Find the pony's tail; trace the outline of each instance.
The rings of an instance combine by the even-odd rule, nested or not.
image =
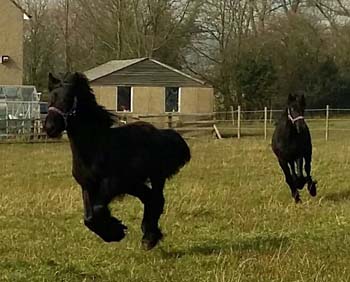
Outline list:
[[[169,178],[177,173],[184,165],[190,161],[191,157],[190,149],[185,141],[180,134],[175,131],[171,129],[165,129],[160,131],[163,138],[163,147],[162,149],[164,153],[164,172],[167,178]]]

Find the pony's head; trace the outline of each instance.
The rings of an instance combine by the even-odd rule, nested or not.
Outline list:
[[[287,104],[287,113],[288,119],[292,124],[292,125],[296,127],[297,132],[299,133],[303,130],[302,129],[306,127],[306,124],[304,118],[305,103],[305,99],[304,94],[294,95],[293,94],[289,94]]]
[[[49,104],[48,113],[46,118],[44,127],[46,132],[48,136],[54,138],[60,136],[67,126],[67,120],[70,116],[75,114],[76,107],[77,101],[77,96],[79,92],[79,86],[83,81],[88,87],[87,81],[83,74],[77,73],[67,73],[59,77],[56,77],[50,73],[48,81],[49,99]]]

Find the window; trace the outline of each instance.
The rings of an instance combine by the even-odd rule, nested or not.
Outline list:
[[[132,97],[132,88],[130,87],[124,86],[121,86],[117,87],[117,111],[127,111],[131,112],[132,110],[132,103],[131,105]]]
[[[179,112],[179,105],[180,95],[179,87],[166,87],[165,90],[165,112]]]
[[[40,114],[47,114],[48,112],[48,103],[44,102],[40,102]]]
[[[0,99],[6,99],[5,90],[3,87],[0,87]]]

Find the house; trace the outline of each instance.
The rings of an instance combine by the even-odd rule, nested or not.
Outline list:
[[[168,113],[179,113],[183,114],[204,113],[212,113],[214,105],[214,88],[205,82],[151,58],[138,58],[127,60],[113,60],[89,70],[84,73],[89,80],[96,96],[97,102],[109,110],[119,112],[129,112],[134,114],[153,115]]]
[[[0,21],[0,85],[22,85],[23,81],[23,38],[24,20],[31,18],[17,3],[12,0],[0,0],[0,8],[1,12]]]

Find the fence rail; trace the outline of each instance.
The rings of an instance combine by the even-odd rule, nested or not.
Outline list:
[[[126,123],[138,120],[142,120],[150,122],[161,128],[166,127],[173,128],[182,133],[205,132],[213,133],[225,137],[231,137],[242,138],[246,136],[260,136],[265,140],[272,136],[276,122],[284,110],[269,109],[267,106],[260,110],[244,110],[239,106],[236,108],[231,107],[230,111],[219,111],[211,113],[197,113],[191,114],[169,113],[158,115],[137,115],[130,113],[117,113],[120,119]],[[333,136],[348,133],[350,139],[350,109],[330,108],[328,105],[323,108],[305,110],[305,117],[314,138],[321,138],[327,140]]]
[[[205,134],[212,134],[220,138],[230,137],[243,138],[247,136],[255,136],[266,140],[272,135],[275,125],[281,114],[282,110],[269,109],[265,107],[261,110],[251,110],[245,111],[239,105],[235,110],[232,106],[230,111],[220,111],[208,113],[193,113],[189,114],[177,113],[170,113],[146,115],[144,114],[140,115],[133,113],[114,113],[116,116],[116,126],[136,121],[146,121],[152,123],[157,127],[162,128],[172,128],[178,131],[186,137],[193,137]],[[324,109],[309,109],[305,110],[305,117],[311,132],[314,138],[328,140],[334,138],[350,138],[350,109],[343,109],[331,108],[327,105]],[[24,130],[18,130],[22,128],[16,123],[28,124],[27,119],[18,119],[12,120],[8,117],[6,120],[0,118],[0,123],[9,127],[5,134],[0,135],[0,141],[17,139],[22,140],[36,140],[41,141],[46,139],[45,133],[42,130],[43,119],[30,119],[31,129],[23,127]],[[15,123],[14,126],[18,131],[11,130],[11,123]]]

